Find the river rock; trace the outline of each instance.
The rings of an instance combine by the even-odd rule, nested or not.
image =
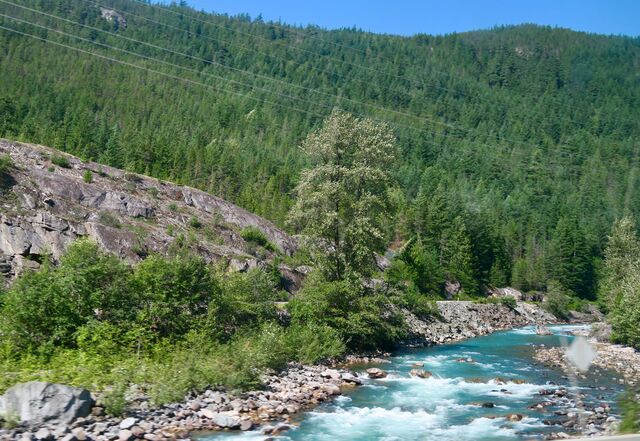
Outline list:
[[[432,377],[432,373],[428,371],[426,371],[422,369],[412,369],[410,372],[410,376],[415,377],[426,379]]]
[[[123,429],[125,430],[120,430],[118,433],[118,440],[121,441],[131,441],[135,439],[135,437],[131,431],[127,429]]]
[[[52,432],[49,429],[45,428],[41,428],[36,432],[34,436],[36,440],[41,441],[46,441],[53,440],[54,437]]]
[[[120,422],[119,427],[121,429],[129,429],[134,426],[137,422],[138,421],[137,419],[132,417],[127,417],[129,418],[126,418]]]
[[[252,429],[254,425],[252,421],[250,420],[243,420],[240,424],[240,425],[239,429],[242,431],[248,431]]]
[[[88,390],[57,384],[35,381],[15,385],[7,390],[4,395],[0,397],[0,414],[16,414],[20,421],[27,425],[41,425],[47,422],[56,422],[60,424],[68,424],[77,418],[89,415],[93,402]]]
[[[385,378],[387,375],[387,373],[381,369],[377,368],[370,368],[366,371],[369,377],[369,378],[376,379]]]
[[[214,415],[211,419],[216,426],[223,428],[236,429],[240,427],[240,422],[239,418],[224,414],[219,413]]]
[[[522,420],[523,419],[523,415],[519,414],[507,414],[506,417],[507,420],[514,422],[518,422]]]

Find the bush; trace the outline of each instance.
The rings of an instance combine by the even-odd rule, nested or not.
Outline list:
[[[168,337],[175,339],[187,333],[199,320],[207,317],[210,303],[214,303],[220,297],[220,290],[217,283],[202,258],[187,256],[179,256],[173,259],[168,259],[158,256],[151,256],[146,259],[135,268],[132,280],[132,289],[135,293],[139,307],[137,312],[136,323],[151,331],[155,335],[159,337]]]
[[[275,252],[277,248],[270,242],[262,231],[255,227],[248,227],[243,229],[240,233],[241,236],[245,241],[254,243],[261,246],[270,251]]]
[[[397,289],[396,287],[393,299],[395,304],[408,310],[420,318],[426,319],[440,316],[435,300],[411,288]]]
[[[625,395],[624,394],[620,400],[620,406],[622,417],[620,428],[620,433],[638,433],[640,430],[640,388],[636,387],[628,390]]]
[[[245,273],[232,273],[220,275],[221,292],[221,298],[216,307],[216,320],[228,331],[233,331],[265,321],[274,320],[277,316],[274,302],[280,300],[280,294],[277,290],[278,281],[271,275],[259,269],[253,269]]]
[[[60,155],[55,155],[51,157],[51,162],[56,165],[63,168],[70,168],[71,166],[69,161],[67,157]]]
[[[505,306],[511,309],[515,309],[517,306],[517,302],[515,298],[511,296],[505,296],[500,298],[500,303]]]
[[[189,226],[196,229],[200,229],[203,225],[200,220],[197,217],[193,216],[195,217],[191,217],[189,222]]]
[[[116,216],[111,213],[106,211],[103,211],[98,214],[98,221],[102,224],[114,228],[120,229],[122,226],[119,220]]]
[[[329,359],[337,357],[343,354],[346,349],[344,342],[342,341],[338,332],[326,325],[312,323],[307,325],[297,324],[289,327],[286,332],[285,339],[285,343],[287,347],[292,349],[292,358],[306,364],[312,364],[324,359]]]
[[[85,239],[74,243],[63,257],[59,268],[54,268],[46,262],[40,271],[26,273],[17,280],[5,296],[0,316],[0,328],[3,340],[22,350],[32,350],[46,344],[67,347],[72,347],[76,344],[74,335],[79,328],[93,319],[119,321],[131,318],[131,302],[127,285],[129,270],[123,263],[116,258],[101,251],[96,244]]]
[[[293,324],[315,324],[328,326],[337,332],[343,342],[352,350],[370,350],[382,347],[392,347],[399,338],[403,337],[405,332],[404,323],[400,315],[394,312],[386,296],[376,292],[365,291],[359,281],[326,281],[315,276],[308,278],[305,286],[289,304]]]
[[[5,154],[6,155],[0,155],[0,175],[5,173],[9,171],[10,169],[14,167],[14,166],[13,162],[10,156]]]
[[[93,181],[93,173],[89,170],[85,170],[83,174],[83,179],[85,183],[92,183]]]

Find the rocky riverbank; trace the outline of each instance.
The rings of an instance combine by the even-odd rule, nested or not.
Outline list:
[[[263,378],[264,390],[235,394],[221,389],[211,388],[202,393],[188,397],[185,401],[151,409],[146,396],[137,397],[136,409],[129,410],[124,418],[107,417],[99,400],[87,416],[78,418],[69,424],[52,421],[41,424],[37,427],[20,426],[10,429],[0,430],[0,440],[47,441],[57,440],[72,441],[94,440],[99,441],[132,441],[138,439],[153,441],[189,439],[191,432],[226,430],[249,430],[261,424],[263,432],[275,435],[291,428],[291,417],[304,410],[313,407],[341,393],[342,389],[352,387],[361,383],[356,374],[345,369],[333,369],[323,366],[307,366],[292,364],[278,375],[271,375]]]
[[[598,341],[592,336],[589,340],[597,354],[590,367],[590,371],[597,375],[604,375],[620,383],[634,386],[640,383],[640,353],[629,347]],[[606,403],[584,408],[584,424],[582,432],[587,435],[605,435],[615,432],[619,421],[615,416],[609,415],[609,408]],[[547,366],[561,369],[568,374],[574,370],[570,367],[566,358],[564,348],[539,346],[535,350],[534,358],[539,362]],[[576,407],[568,409],[565,415],[569,417],[562,425],[575,431],[579,424]],[[565,434],[561,432],[556,434],[551,439],[563,438]],[[578,381],[586,379],[585,375],[577,374]],[[573,401],[565,404],[576,405]]]
[[[291,428],[294,416],[340,394],[343,390],[362,384],[357,374],[348,368],[355,364],[382,364],[388,354],[381,353],[367,356],[348,356],[344,359],[325,366],[307,366],[292,364],[280,373],[263,377],[263,390],[238,393],[213,388],[186,398],[183,402],[155,408],[149,405],[148,397],[140,394],[133,409],[128,411],[124,418],[107,417],[99,400],[88,415],[67,424],[52,422],[34,427],[22,427],[0,430],[0,440],[19,439],[26,441],[51,441],[55,440],[74,441],[94,440],[101,441],[125,441],[144,440],[153,441],[189,439],[191,433],[224,430],[250,430],[259,425],[265,434],[276,435]],[[521,302],[514,308],[499,304],[482,304],[462,302],[437,302],[440,317],[429,321],[422,320],[406,311],[405,315],[412,337],[406,344],[432,345],[471,338],[492,332],[527,325],[557,322],[555,318],[534,305]]]
[[[614,371],[619,374],[617,381],[631,385],[635,385],[640,383],[640,353],[629,347],[607,343],[591,341],[598,354],[592,363],[591,369],[600,370],[600,369]],[[538,347],[536,350],[535,359],[540,362],[548,366],[557,367],[567,371],[567,366],[563,348],[555,347],[551,348],[545,347]]]
[[[440,317],[428,320],[424,320],[405,310],[403,314],[408,325],[410,336],[404,345],[411,346],[426,346],[451,342],[475,337],[502,330],[529,325],[548,324],[557,323],[558,319],[535,304],[517,302],[515,309],[499,303],[477,303],[469,301],[440,301],[436,303]]]

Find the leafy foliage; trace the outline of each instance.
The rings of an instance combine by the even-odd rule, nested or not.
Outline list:
[[[10,156],[6,155],[0,155],[0,175],[1,175],[9,171],[13,166],[13,162]]]
[[[389,191],[392,185],[390,170],[396,155],[396,148],[393,134],[390,129],[369,119],[361,119],[335,110],[320,130],[309,135],[301,147],[314,166],[303,171],[296,189],[296,201],[290,212],[290,222],[293,226],[311,239],[310,245],[316,261],[330,280],[343,280],[350,276],[370,275],[375,266],[373,251],[383,251],[387,241],[386,227],[393,213]]]
[[[602,296],[607,300],[608,309],[613,332],[613,339],[636,348],[640,348],[640,330],[638,326],[640,322],[640,242],[638,238],[634,220],[629,217],[625,217],[615,223],[605,252],[604,273],[600,288]]]
[[[70,168],[71,166],[69,161],[67,157],[60,155],[55,155],[51,157],[51,162],[56,165],[63,168]]]
[[[308,280],[304,288],[290,303],[290,309],[292,317],[292,323],[297,324],[313,323],[319,326],[324,325],[334,329],[351,350],[368,350],[384,347],[391,347],[404,333],[404,323],[401,317],[391,310],[389,300],[382,293],[365,289],[359,281],[350,280],[328,281],[316,274]]]
[[[341,334],[321,321],[310,323],[299,322],[289,327],[278,322],[275,302],[281,299],[273,274],[257,269],[244,273],[219,273],[199,258],[179,252],[173,257],[150,256],[135,266],[129,266],[115,257],[100,250],[96,244],[87,240],[80,240],[71,245],[57,267],[46,262],[39,271],[24,273],[0,298],[0,368],[4,373],[0,381],[0,391],[16,382],[36,379],[69,383],[104,391],[109,413],[120,414],[126,404],[124,399],[126,390],[131,383],[146,385],[157,403],[180,400],[187,392],[213,384],[222,384],[232,387],[255,387],[265,369],[280,367],[292,359],[312,363],[322,358],[338,356],[346,349]]]

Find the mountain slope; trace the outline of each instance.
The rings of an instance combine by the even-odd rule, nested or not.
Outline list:
[[[398,235],[402,240],[414,236],[423,207],[413,204],[421,196],[439,195],[450,217],[460,215],[473,245],[474,276],[482,286],[497,280],[516,283],[522,289],[544,289],[547,279],[564,277],[552,271],[562,256],[547,264],[560,250],[580,249],[585,256],[585,275],[592,271],[613,221],[625,213],[640,214],[640,197],[636,181],[639,156],[640,39],[608,37],[529,25],[438,37],[419,35],[410,38],[372,34],[350,29],[329,32],[316,28],[300,29],[237,17],[200,13],[185,7],[159,8],[128,0],[110,0],[100,4],[124,16],[127,25],[106,14],[91,0],[58,0],[51,2],[11,2],[31,9],[0,3],[5,14],[24,21],[1,18],[4,27],[130,64],[120,64],[13,32],[0,29],[0,136],[46,144],[94,161],[194,186],[225,198],[283,225],[292,199],[291,193],[304,162],[296,147],[334,106],[392,123],[404,155],[394,171],[400,185]],[[592,280],[573,290],[593,291]],[[565,234],[569,224],[575,237]]]

